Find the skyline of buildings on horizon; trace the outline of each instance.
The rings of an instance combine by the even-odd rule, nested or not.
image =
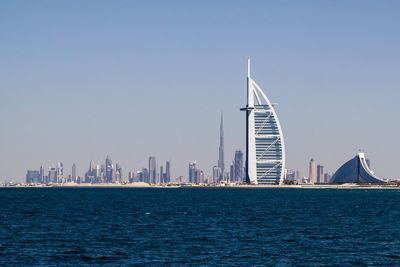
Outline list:
[[[36,183],[40,184],[57,183],[67,183],[71,182],[80,183],[89,183],[93,184],[100,183],[124,183],[143,182],[151,184],[185,183],[202,184],[233,183],[245,183],[243,159],[244,153],[240,150],[236,150],[234,157],[230,165],[229,172],[225,172],[225,180],[221,180],[221,173],[218,166],[212,166],[211,175],[206,175],[202,169],[198,168],[197,161],[189,161],[188,176],[177,176],[172,179],[171,172],[171,161],[165,161],[165,172],[163,165],[157,166],[156,156],[149,156],[149,166],[136,171],[129,171],[125,177],[123,174],[122,167],[119,163],[113,164],[110,156],[107,156],[104,163],[97,164],[91,159],[88,170],[81,176],[76,174],[76,165],[74,162],[71,167],[71,172],[68,176],[64,175],[65,171],[63,162],[59,162],[54,166],[48,166],[47,175],[44,166],[40,166],[39,170],[27,170],[26,177],[26,183]],[[317,184],[322,184],[327,183],[333,174],[324,172],[324,166],[317,164],[313,157],[309,163],[309,172],[308,176],[301,176],[299,170],[286,169],[285,174],[285,182],[291,182]],[[150,168],[153,172],[152,176],[150,173]],[[366,160],[369,165],[371,160]]]
[[[309,176],[300,179],[299,171],[286,170],[285,155],[285,146],[282,131],[274,106],[262,90],[250,76],[250,58],[248,62],[247,85],[247,102],[246,107],[240,110],[246,111],[246,159],[243,167],[243,154],[242,150],[236,150],[232,161],[229,166],[229,172],[225,169],[224,133],[223,114],[221,110],[219,133],[219,144],[217,165],[212,167],[211,175],[206,175],[204,171],[198,167],[196,159],[189,162],[188,177],[180,176],[173,180],[182,183],[186,182],[194,184],[215,183],[281,184],[288,182],[306,182],[315,184],[326,183],[329,178],[322,165],[317,165],[314,159],[309,160]],[[91,159],[89,168],[83,177],[77,176],[75,163],[72,164],[72,171],[68,177],[64,177],[64,167],[62,162],[58,162],[55,168],[50,166],[46,176],[42,165],[39,171],[33,170],[28,170],[26,176],[26,183],[64,183],[68,182],[81,183],[122,183],[126,181],[119,163],[113,164],[110,156],[108,154],[104,163],[97,164]],[[172,182],[170,161],[166,161],[165,172],[163,165],[157,166],[156,156],[149,156],[148,163],[148,168],[144,167],[138,171],[128,171],[127,182],[144,182],[150,184],[160,184]]]

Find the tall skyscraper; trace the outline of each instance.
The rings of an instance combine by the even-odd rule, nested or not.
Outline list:
[[[102,182],[103,174],[101,165],[97,164],[95,170],[96,183],[100,183]]]
[[[85,174],[85,183],[95,183],[99,181],[96,181],[96,178],[100,176],[97,176],[97,167],[94,161],[92,159],[90,162],[88,171]]]
[[[159,176],[160,183],[165,183],[164,178],[165,177],[163,167],[161,164],[160,169],[160,173],[159,174],[160,178]]]
[[[55,167],[49,167],[48,180],[47,182],[56,183],[57,183],[57,168]]]
[[[156,158],[154,156],[150,156],[149,159],[149,182],[153,184],[156,184],[157,182],[157,171]]]
[[[113,182],[119,181],[117,182],[122,182],[123,175],[122,170],[122,168],[120,164],[118,163],[116,163],[114,178]]]
[[[234,173],[233,182],[243,182],[243,153],[241,150],[237,150],[235,151],[234,164]]]
[[[128,181],[129,183],[133,183],[134,181],[135,175],[134,177],[134,172],[130,171],[128,174]]]
[[[231,162],[230,166],[229,181],[229,182],[233,183],[231,182],[234,182],[235,169],[234,169],[235,167],[234,162]]]
[[[250,60],[248,60],[247,89],[247,107],[240,109],[246,112],[246,182],[254,184],[276,184],[283,183],[285,166],[285,149],[282,131],[275,109],[263,91],[250,76]]]
[[[172,182],[171,181],[171,174],[170,165],[170,161],[167,161],[166,164],[165,178],[165,182],[168,183]]]
[[[100,176],[98,176],[98,179],[100,183],[104,183],[106,178],[105,179],[106,175],[106,167],[105,163],[101,163],[100,166]]]
[[[215,183],[219,183],[218,182],[220,178],[221,172],[219,167],[217,166],[213,166],[213,175],[212,177],[213,181],[211,182]]]
[[[39,169],[40,175],[41,183],[46,183],[45,178],[46,174],[45,176],[45,171],[43,166],[40,166],[40,171]]]
[[[75,182],[77,177],[76,176],[76,166],[74,162],[72,165],[72,170],[71,175],[72,181],[74,181]]]
[[[219,152],[218,167],[220,168],[221,172],[220,176],[220,180],[223,180],[224,178],[225,169],[224,160],[224,140],[223,121],[223,115],[221,111],[220,131],[220,139]]]
[[[57,165],[57,170],[56,168],[57,175],[56,173],[57,177],[57,183],[62,183],[64,178],[63,165],[63,163],[62,162],[58,162]]]
[[[321,165],[317,165],[317,180],[316,178],[317,183],[321,183],[319,184],[325,183],[324,178],[324,167]]]
[[[197,171],[196,165],[196,161],[193,161],[189,163],[189,183],[196,183],[196,169]]]
[[[140,183],[141,182],[150,183],[149,176],[149,172],[147,168],[143,168],[141,172],[138,174],[139,178]]]
[[[107,156],[106,158],[105,167],[105,183],[112,183],[113,179],[113,166],[112,161],[110,157],[111,156]]]
[[[195,174],[194,183],[199,184],[204,182],[204,174],[202,170],[196,168],[195,170]]]
[[[317,183],[317,179],[316,181],[317,175],[317,168],[316,161],[312,158],[309,163],[309,179],[310,183]]]

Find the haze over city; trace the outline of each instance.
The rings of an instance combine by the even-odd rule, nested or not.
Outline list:
[[[399,98],[400,57],[398,52],[400,19],[398,15],[400,3],[386,0],[383,7],[376,1],[341,1],[318,3],[313,1],[291,2],[253,1],[249,2],[211,1],[192,2],[118,1],[61,1],[23,2],[3,1],[0,5],[0,100],[0,114],[1,180],[24,181],[26,170],[63,162],[68,175],[72,163],[76,163],[78,175],[84,175],[91,159],[102,162],[108,154],[123,166],[125,173],[148,165],[148,156],[156,156],[158,162],[171,161],[173,177],[187,176],[189,161],[196,160],[199,166],[209,176],[218,159],[220,112],[224,113],[225,151],[225,165],[230,164],[236,149],[245,150],[245,116],[238,110],[246,104],[246,60],[252,58],[252,75],[274,103],[279,103],[277,109],[286,143],[286,168],[299,170],[305,176],[310,158],[314,158],[331,173],[362,148],[371,160],[372,169],[383,178],[400,178],[396,167],[399,130],[398,117],[400,111],[395,99]]]

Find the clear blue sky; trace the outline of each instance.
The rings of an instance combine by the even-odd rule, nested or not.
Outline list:
[[[398,169],[400,76],[400,1],[6,1],[0,1],[0,180],[24,180],[26,169],[37,169],[43,163],[46,167],[62,160],[69,175],[72,162],[77,164],[78,174],[83,175],[91,160],[104,160],[107,154],[122,164],[125,173],[148,165],[148,155],[155,155],[159,164],[171,159],[173,176],[187,175],[188,161],[195,160],[208,175],[218,159],[219,117],[222,109],[225,119],[226,166],[232,160],[235,149],[244,149],[244,115],[239,110],[246,102],[246,58],[251,57],[253,77],[273,102],[279,103],[278,111],[287,145],[287,165],[305,175],[309,159],[313,157],[331,172],[362,148],[371,160],[373,170],[380,176],[391,178],[400,177]]]

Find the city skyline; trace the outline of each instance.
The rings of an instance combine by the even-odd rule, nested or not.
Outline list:
[[[252,57],[254,76],[269,98],[279,103],[276,110],[281,121],[285,139],[287,167],[305,176],[308,172],[308,162],[312,157],[323,163],[324,171],[331,173],[360,149],[364,149],[373,162],[373,170],[383,178],[400,178],[395,167],[400,127],[397,123],[398,105],[393,100],[400,96],[398,76],[400,57],[398,50],[400,38],[397,33],[399,2],[388,2],[384,5],[368,0],[324,4],[308,1],[293,3],[258,1],[238,3],[206,1],[201,3],[161,2],[156,4],[129,2],[112,3],[88,1],[82,4],[61,1],[56,4],[45,1],[39,6],[30,2],[1,2],[0,7],[0,29],[3,38],[0,47],[0,97],[3,101],[0,110],[1,181],[23,181],[27,169],[36,169],[43,164],[55,166],[60,159],[69,168],[76,163],[76,174],[86,172],[88,159],[101,160],[108,154],[118,159],[121,165],[135,170],[148,165],[148,156],[155,155],[158,160],[173,162],[175,176],[187,176],[188,161],[195,159],[206,174],[210,174],[217,161],[219,113],[224,112],[225,166],[227,170],[236,149],[245,150],[244,116],[238,109],[243,106],[245,95],[245,60]],[[384,131],[376,131],[376,121],[383,127]]]

